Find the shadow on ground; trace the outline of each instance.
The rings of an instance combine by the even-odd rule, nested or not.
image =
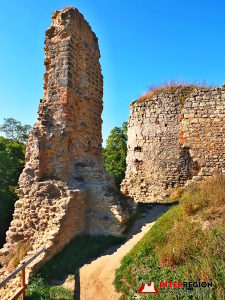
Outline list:
[[[133,236],[139,233],[143,230],[144,226],[150,223],[154,222],[172,206],[177,204],[177,202],[176,202],[172,204],[149,204],[139,203],[140,211],[141,211],[140,216],[133,224],[125,236],[124,240],[121,244],[114,246],[109,247],[101,256],[102,257],[106,255],[111,255],[117,251],[122,245],[126,244],[129,240],[133,238]],[[75,270],[75,280],[74,299],[76,300],[80,300],[80,269]],[[99,258],[95,257],[93,258],[86,263],[89,264]]]

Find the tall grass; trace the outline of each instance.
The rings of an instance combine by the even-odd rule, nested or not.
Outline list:
[[[225,299],[225,293],[225,201],[225,176],[219,176],[202,183],[193,185],[187,188],[181,196],[179,205],[172,207],[168,212],[158,219],[156,223],[148,233],[144,237],[124,258],[121,266],[116,273],[115,285],[118,291],[124,293],[122,299],[133,299],[142,283],[153,282],[159,287],[160,281],[213,281],[213,289],[210,299]],[[193,299],[192,296],[185,295],[181,295],[179,299]],[[167,295],[166,299],[176,299],[175,295]],[[165,299],[165,294],[159,293],[158,298]],[[143,299],[150,299],[155,296],[144,296]],[[196,299],[206,299],[204,295]]]
[[[174,92],[179,89],[182,93],[182,91],[186,91],[190,94],[196,90],[196,88],[203,88],[216,87],[216,85],[207,85],[206,81],[205,80],[201,81],[191,81],[177,80],[173,79],[168,81],[166,79],[164,82],[157,84],[153,84],[148,87],[147,92],[140,96],[137,100],[139,102],[143,102],[148,99],[150,99],[154,96],[164,92],[164,93],[169,92]]]
[[[14,244],[10,247],[8,255],[0,257],[0,264],[7,265],[7,269],[10,273],[11,272],[18,266],[20,262],[24,257],[30,249],[30,245],[28,242],[24,243],[19,242]]]

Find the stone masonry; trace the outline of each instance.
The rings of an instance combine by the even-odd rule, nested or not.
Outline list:
[[[0,259],[8,255],[14,244],[28,242],[32,249],[28,252],[26,260],[45,245],[48,250],[31,264],[27,274],[36,271],[42,264],[65,246],[71,239],[80,234],[105,234],[120,235],[125,228],[124,224],[129,215],[127,208],[113,192],[115,185],[114,180],[106,170],[102,157],[101,115],[103,107],[103,79],[99,61],[100,55],[97,38],[84,18],[75,8],[66,8],[60,11],[53,11],[51,27],[45,31],[45,58],[44,62],[46,69],[44,76],[44,98],[40,100],[38,112],[38,120],[31,131],[26,148],[26,164],[19,180],[19,188],[17,192],[20,198],[15,204],[15,209],[4,247],[0,252]],[[10,290],[1,290],[2,295],[6,293],[5,300],[14,292],[16,287],[15,283],[9,283]],[[7,275],[6,266],[3,262],[0,271],[0,281]]]
[[[192,181],[197,181],[202,180],[217,173],[225,172],[225,85],[220,88],[196,88],[193,92],[193,87],[179,87],[173,92],[163,92],[148,99],[142,102],[138,100],[130,104],[130,114],[128,122],[128,144],[127,167],[125,178],[121,185],[121,191],[125,194],[133,198],[135,202],[161,202],[165,197],[170,195],[171,188],[188,185]]]

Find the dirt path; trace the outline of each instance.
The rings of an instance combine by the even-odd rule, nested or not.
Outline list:
[[[125,243],[121,245],[109,248],[102,256],[93,261],[89,264],[85,264],[78,272],[76,275],[75,290],[75,299],[84,300],[115,300],[120,298],[120,294],[116,292],[114,288],[113,281],[115,277],[115,270],[120,267],[120,261],[133,247],[144,235],[153,225],[158,217],[164,213],[165,211],[169,209],[168,205],[153,205],[148,207],[148,209],[142,214],[142,218],[137,220],[136,221],[127,236]],[[80,288],[79,292],[77,289]]]

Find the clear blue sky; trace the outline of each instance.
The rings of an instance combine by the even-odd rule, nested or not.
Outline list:
[[[75,6],[89,23],[99,39],[101,57],[100,61],[104,80],[104,94],[103,125],[102,129],[104,142],[113,127],[122,125],[122,121],[127,121],[129,114],[129,104],[144,92],[149,85],[172,79],[194,80],[201,81],[205,79],[209,84],[222,84],[225,80],[225,40],[224,35],[225,25],[225,0],[219,0],[121,0],[78,0],[74,1],[54,0],[15,0],[11,1],[0,1],[0,18],[1,22],[0,39],[0,124],[4,123],[3,118],[13,117],[25,124],[33,125],[37,119],[37,112],[39,101],[43,96],[44,52],[44,38],[45,30],[50,26],[52,13],[55,9],[59,10],[67,6]]]

